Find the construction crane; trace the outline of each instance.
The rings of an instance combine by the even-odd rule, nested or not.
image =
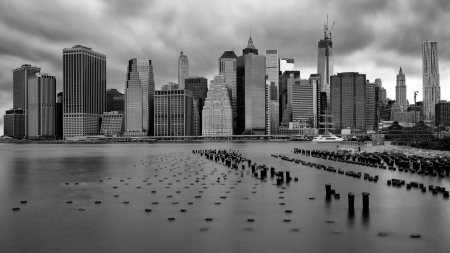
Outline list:
[[[332,38],[332,31],[334,27],[335,23],[335,22],[334,20],[332,27],[329,32],[330,41]]]

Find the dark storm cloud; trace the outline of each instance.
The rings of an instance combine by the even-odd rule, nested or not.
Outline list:
[[[210,80],[217,71],[218,59],[224,51],[234,49],[237,55],[241,55],[251,31],[255,45],[263,55],[265,49],[277,48],[281,57],[291,57],[295,59],[295,65],[305,78],[316,69],[318,41],[323,37],[323,26],[329,13],[329,27],[336,21],[333,32],[334,58],[335,70],[364,72],[371,79],[381,77],[390,97],[394,97],[395,76],[400,66],[407,72],[408,91],[421,88],[421,43],[426,40],[440,41],[441,84],[448,82],[445,66],[450,66],[450,16],[450,0],[423,1],[419,0],[342,0],[338,1],[316,0],[303,1],[293,0],[280,1],[242,0],[217,1],[213,0],[84,0],[72,1],[50,0],[29,0],[21,1],[3,0],[0,6],[0,89],[1,95],[0,112],[12,106],[12,70],[25,63],[41,67],[42,71],[56,76],[58,91],[62,91],[62,49],[79,44],[84,44],[107,56],[107,86],[123,91],[124,87],[127,61],[132,58],[150,58],[153,64],[157,88],[169,81],[177,82],[177,61],[181,50],[189,56],[190,75],[204,76]],[[446,87],[442,85],[444,95]]]

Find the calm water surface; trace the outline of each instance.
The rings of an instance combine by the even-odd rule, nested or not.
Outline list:
[[[135,144],[0,144],[0,252],[380,252],[447,252],[450,248],[450,202],[440,194],[436,196],[416,189],[387,187],[386,180],[396,178],[450,188],[449,180],[346,164],[292,154],[293,148],[322,149],[334,150],[337,144],[320,144],[288,142],[218,142]],[[274,179],[263,182],[245,173],[241,183],[237,184],[236,171],[192,154],[191,149],[237,149],[246,157],[259,164],[273,166],[278,170],[291,170],[291,177],[299,177],[299,182],[292,182],[283,189],[274,185]],[[274,158],[269,154],[279,154],[379,176],[377,183],[311,168]],[[354,214],[347,212],[347,192],[370,192],[370,212],[363,214],[361,196],[356,197]],[[325,200],[325,183],[331,183],[336,192],[341,193],[341,199]],[[222,173],[228,175],[227,180],[215,183]],[[409,236],[414,233],[422,234],[422,238],[414,239]],[[376,236],[380,232],[388,233],[386,237]],[[12,207],[20,207],[21,211],[12,211]],[[144,212],[145,208],[151,208],[152,212]],[[19,204],[24,199],[28,204]],[[246,222],[251,217],[255,222]]]

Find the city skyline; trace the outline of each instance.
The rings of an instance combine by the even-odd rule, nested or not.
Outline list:
[[[24,64],[40,67],[42,72],[55,76],[58,92],[62,91],[62,66],[61,49],[78,44],[86,44],[107,56],[107,89],[116,88],[122,92],[126,72],[123,67],[130,58],[147,57],[152,59],[154,67],[156,90],[169,81],[177,82],[177,61],[180,50],[189,56],[191,76],[203,76],[210,80],[217,72],[217,60],[224,51],[233,49],[238,56],[247,43],[250,25],[252,29],[252,38],[262,53],[267,49],[278,48],[280,58],[295,58],[295,70],[301,70],[301,78],[306,78],[316,72],[317,54],[317,42],[323,38],[323,26],[329,13],[330,26],[336,20],[333,32],[333,73],[356,72],[365,73],[371,82],[380,77],[390,99],[395,97],[396,74],[400,65],[408,76],[408,101],[413,102],[413,91],[419,90],[417,101],[422,100],[422,43],[427,40],[439,42],[439,59],[441,82],[441,99],[450,99],[449,74],[450,59],[449,32],[442,24],[450,19],[444,15],[450,9],[450,3],[436,1],[436,5],[415,1],[389,3],[384,1],[370,2],[353,1],[335,2],[322,1],[290,3],[291,9],[269,2],[231,2],[226,4],[212,1],[205,4],[186,4],[181,2],[169,10],[168,5],[158,1],[148,5],[144,2],[106,4],[102,2],[90,1],[79,7],[53,1],[30,2],[24,7],[25,2],[15,3],[10,1],[3,4],[0,21],[0,32],[10,35],[0,38],[2,60],[0,64],[0,82],[1,96],[0,109],[4,111],[12,108],[12,70]],[[200,5],[206,15],[201,19],[190,15],[188,10]],[[291,10],[311,10],[311,18],[288,14]],[[34,22],[17,17],[26,16],[31,18],[44,12],[53,19],[39,19]],[[243,18],[238,15],[227,16],[225,10],[250,13]],[[294,17],[290,19],[280,19],[278,15],[264,15],[271,11]],[[133,39],[141,32],[148,44]],[[148,12],[155,13],[155,21],[148,27],[151,18]],[[62,26],[51,21],[61,16]],[[139,17],[137,23],[128,19],[133,16]],[[347,15],[358,10],[359,15]],[[411,15],[415,15],[415,19],[405,19]],[[228,24],[224,27],[218,26],[221,22]],[[88,10],[79,13],[81,7]],[[205,19],[215,21],[209,24]],[[351,5],[348,10],[342,7]],[[182,23],[179,18],[187,20]]]

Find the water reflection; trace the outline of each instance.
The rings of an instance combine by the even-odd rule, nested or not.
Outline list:
[[[362,214],[362,223],[364,227],[368,227],[369,225],[370,216],[370,212],[369,209],[363,209]]]

